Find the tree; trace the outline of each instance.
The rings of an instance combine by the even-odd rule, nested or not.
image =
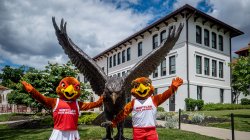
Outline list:
[[[248,90],[250,85],[250,56],[246,56],[248,57],[240,57],[235,63],[231,63],[230,65],[232,68],[232,91],[234,96],[233,101],[233,103],[237,103],[236,102],[238,98],[241,93],[246,96],[250,94]]]
[[[18,68],[11,68],[11,67],[7,65],[2,69],[2,73],[0,78],[2,79],[2,83],[1,84],[6,87],[11,88],[16,85],[14,84],[16,83],[20,80],[24,73],[24,70],[25,66],[21,66]]]
[[[62,79],[67,76],[69,76],[76,77],[78,73],[78,70],[76,70],[71,62],[67,62],[66,64],[62,65],[49,63],[46,67],[45,65],[45,70],[37,70],[33,68],[28,69],[24,75],[22,76],[20,80],[25,81],[29,83],[34,87],[42,94],[45,96],[50,97],[57,98],[58,96],[55,91],[56,91],[56,88],[61,80]],[[42,109],[47,109],[47,108],[38,102],[33,99],[26,91],[24,91],[22,84],[18,81],[12,89],[14,90],[9,94],[8,95],[8,102],[14,104],[22,104],[28,106],[35,107],[39,109],[39,111]],[[83,100],[87,98],[90,93],[85,91],[84,89],[85,85],[81,83],[82,90],[82,94],[79,99]]]

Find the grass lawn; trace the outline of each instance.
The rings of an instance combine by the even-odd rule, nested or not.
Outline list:
[[[207,116],[214,116],[220,118],[226,118],[230,120],[231,119],[230,114],[232,113],[234,114],[234,118],[235,126],[234,124],[235,130],[243,131],[247,131],[250,132],[250,109],[241,109],[239,110],[227,110],[209,111],[200,111],[197,113],[204,113],[206,117]],[[210,126],[222,128],[231,129],[231,121],[227,122],[221,123],[211,123],[207,125]]]
[[[6,125],[0,125],[0,139],[15,140],[44,140],[49,139],[50,135],[52,131],[52,128],[42,129],[8,129]],[[157,130],[159,135],[159,139],[162,140],[168,139],[169,140],[219,140],[216,138],[209,137],[194,133],[172,129],[158,128]],[[93,140],[102,139],[105,135],[105,129],[98,126],[80,126],[79,129],[81,140]],[[126,128],[125,127],[124,133],[126,138],[132,138],[132,129]],[[114,134],[116,134],[116,129],[114,129]]]

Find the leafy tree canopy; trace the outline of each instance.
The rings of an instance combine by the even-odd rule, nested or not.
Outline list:
[[[8,102],[12,104],[22,104],[27,106],[36,107],[40,110],[42,109],[46,109],[43,105],[34,100],[23,88],[22,83],[21,85],[20,81],[25,81],[29,83],[34,87],[42,94],[45,96],[54,98],[58,97],[56,93],[56,88],[61,80],[65,77],[69,76],[76,77],[78,73],[78,70],[74,68],[72,63],[70,62],[66,62],[68,63],[61,65],[48,63],[47,67],[46,65],[44,70],[38,70],[34,68],[30,68],[26,71],[24,73],[23,67],[17,68],[17,70],[13,70],[20,73],[16,74],[13,75],[20,75],[20,77],[16,76],[16,78],[10,79],[13,77],[3,77],[3,81],[7,81],[10,83],[11,80],[11,85],[6,83],[7,84],[3,85],[14,90],[9,94],[8,95]],[[84,90],[84,89],[86,85],[82,83],[81,82],[82,94],[80,97],[80,100],[88,99],[87,98],[91,93]],[[8,67],[3,70],[3,74],[1,75],[5,75],[9,73],[13,68]]]
[[[250,85],[250,56],[246,56],[248,57],[241,57],[234,63],[232,63],[230,64],[232,68],[232,87],[234,95],[237,96],[241,93],[246,96],[250,94],[248,90]]]

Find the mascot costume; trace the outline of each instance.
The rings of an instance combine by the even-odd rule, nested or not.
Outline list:
[[[103,97],[101,96],[97,102],[84,103],[84,102],[77,101],[77,99],[80,95],[81,94],[80,87],[80,82],[76,79],[73,77],[64,77],[60,82],[60,83],[56,89],[56,93],[58,94],[59,98],[52,98],[46,97],[44,96],[31,85],[25,81],[21,81],[26,91],[31,94],[32,97],[47,107],[53,109],[53,113],[54,127],[53,131],[51,135],[50,140],[79,140],[80,138],[79,134],[77,130],[78,118],[79,115],[81,110],[86,110],[101,106],[103,102]]]
[[[131,94],[136,98],[131,101],[132,102],[127,103],[123,110],[110,122],[110,121],[102,123],[103,124],[101,125],[106,127],[112,125],[110,126],[115,127],[119,122],[123,120],[132,112],[133,137],[133,140],[145,139],[150,140],[158,140],[158,135],[156,131],[156,119],[157,107],[167,100],[172,94],[176,92],[178,87],[183,84],[183,80],[182,79],[178,77],[172,80],[172,83],[168,90],[167,90],[161,94],[158,94],[154,96],[150,96],[154,93],[154,88],[150,79],[145,77],[141,77],[132,81],[132,85]]]

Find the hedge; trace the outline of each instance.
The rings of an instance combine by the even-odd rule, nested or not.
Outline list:
[[[81,115],[78,119],[78,123],[81,124],[88,124],[86,125],[92,124],[92,121],[100,114],[93,113],[89,114]]]
[[[157,107],[157,111],[160,112],[164,112],[165,111],[163,107]]]
[[[203,100],[197,100],[190,98],[186,98],[185,100],[186,106],[186,110],[189,111],[194,111],[197,106],[198,111],[199,110],[201,110],[203,108],[204,102]]]
[[[250,99],[244,98],[241,99],[241,104],[244,105],[250,105]]]
[[[250,109],[250,105],[233,104],[229,104],[215,103],[217,104],[213,103],[207,103],[209,104],[205,104],[202,109],[202,110],[206,111],[219,110],[229,110],[244,109]]]

